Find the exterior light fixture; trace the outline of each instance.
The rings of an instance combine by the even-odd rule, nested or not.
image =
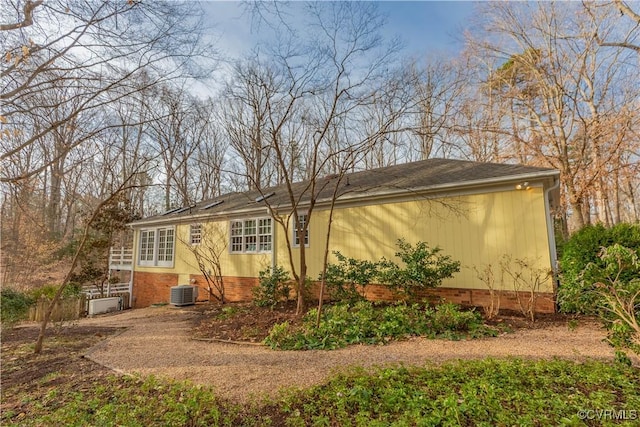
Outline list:
[[[529,184],[529,182],[524,182],[520,184],[517,184],[515,188],[518,190],[527,190],[531,188]]]

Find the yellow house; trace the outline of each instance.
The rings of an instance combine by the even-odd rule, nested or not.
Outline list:
[[[528,166],[441,159],[431,159],[348,174],[342,177],[330,176],[317,180],[312,214],[308,215],[311,197],[308,182],[297,183],[290,187],[297,205],[293,210],[289,191],[285,185],[267,189],[228,194],[187,207],[176,209],[131,223],[134,232],[133,305],[138,308],[170,300],[171,287],[181,284],[200,285],[200,300],[207,299],[202,270],[194,255],[194,248],[217,252],[227,301],[249,301],[260,271],[277,265],[291,270],[287,239],[291,248],[291,258],[296,266],[301,244],[305,247],[309,279],[316,280],[322,269],[332,197],[336,193],[329,245],[329,251],[338,251],[348,257],[375,261],[383,257],[394,259],[397,239],[403,238],[412,245],[421,240],[442,248],[444,253],[461,263],[461,271],[427,294],[465,305],[486,306],[493,304],[505,309],[520,310],[523,304],[531,304],[537,312],[555,312],[555,284],[552,273],[556,264],[553,224],[551,212],[559,197],[559,171]],[[389,299],[391,295],[384,286],[370,286],[367,295],[370,299]],[[293,212],[308,228],[305,236],[297,236]]]

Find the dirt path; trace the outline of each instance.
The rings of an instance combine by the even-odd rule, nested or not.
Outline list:
[[[467,341],[430,340],[419,338],[382,346],[367,346],[361,345],[333,351],[273,351],[265,347],[190,340],[191,321],[201,315],[195,312],[168,306],[134,310],[115,315],[80,320],[80,325],[127,326],[127,330],[99,344],[88,352],[87,357],[118,372],[149,374],[214,386],[222,396],[242,400],[265,393],[273,396],[282,387],[304,387],[321,382],[334,371],[351,365],[376,366],[388,364],[423,365],[430,362],[438,363],[447,360],[513,356],[523,358],[565,358],[574,360],[597,359],[613,360],[614,352],[603,340],[606,334],[596,323],[580,324],[573,332],[565,326],[555,326],[542,329],[521,330],[495,338]]]

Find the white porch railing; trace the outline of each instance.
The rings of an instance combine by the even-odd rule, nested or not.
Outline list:
[[[117,283],[113,284],[105,284],[101,290],[96,285],[86,285],[82,287],[82,293],[87,294],[90,298],[97,297],[108,297],[126,292],[131,292],[130,283]]]
[[[86,295],[89,300],[99,298],[104,298],[118,296],[123,298],[123,308],[129,308],[131,300],[133,284],[133,248],[129,247],[111,247],[109,253],[109,260],[107,280],[106,283],[99,285],[84,285],[81,292]],[[113,280],[127,280],[128,275],[128,282],[109,283]],[[118,271],[129,271],[129,274],[119,273],[115,273]]]
[[[129,247],[121,247],[117,248],[113,247],[110,249],[109,260],[109,269],[114,270],[132,270],[133,264],[133,248]]]

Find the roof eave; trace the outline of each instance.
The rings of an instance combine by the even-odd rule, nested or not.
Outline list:
[[[398,197],[405,196],[409,193],[423,196],[430,194],[436,195],[453,191],[462,192],[473,189],[488,188],[495,186],[528,181],[542,181],[556,177],[559,177],[559,171],[555,170],[546,170],[503,177],[487,178],[462,182],[450,183],[417,187],[386,190],[371,192],[364,192],[351,195],[347,194],[340,197],[336,201],[336,206],[343,204],[364,200],[378,200],[387,199],[392,200]],[[316,206],[323,204],[331,203],[331,199],[323,199],[316,202]],[[308,206],[308,203],[303,203],[298,206]]]
[[[355,194],[344,194],[336,200],[336,206],[365,200],[378,201],[386,199],[391,200],[398,197],[405,196],[409,193],[419,195],[437,194],[455,191],[463,191],[526,181],[541,181],[559,176],[559,171],[551,169],[547,170],[506,176],[442,184],[408,188],[389,189]],[[133,228],[140,228],[146,226],[155,226],[189,222],[199,219],[214,218],[229,218],[253,214],[268,213],[268,206],[264,206],[207,213],[194,213],[182,216],[165,218],[159,217],[140,220],[127,225]],[[319,207],[329,204],[332,199],[326,198],[317,200],[315,205]],[[291,204],[271,205],[275,211],[290,208]],[[298,208],[309,206],[309,201],[298,203]]]

